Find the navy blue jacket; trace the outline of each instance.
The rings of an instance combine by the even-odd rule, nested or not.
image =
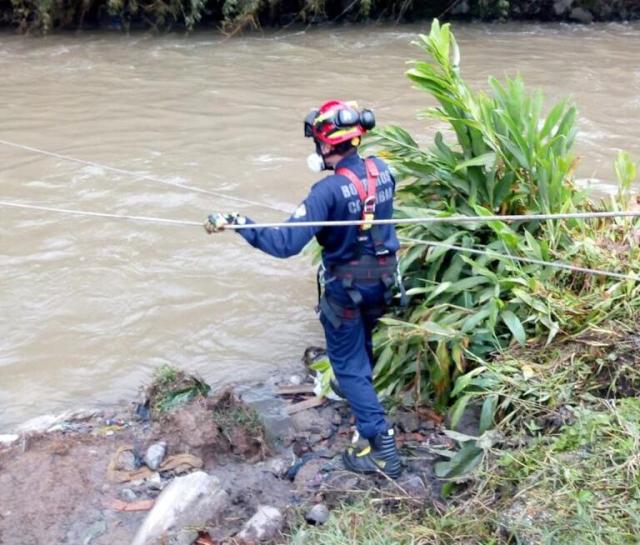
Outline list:
[[[356,225],[340,227],[308,227],[245,229],[236,231],[251,245],[275,257],[285,258],[298,254],[315,235],[323,249],[322,253],[324,265],[343,263],[354,259],[360,227]],[[287,222],[362,220],[362,209],[357,190],[344,175],[331,174],[313,185],[308,195]],[[380,174],[377,180],[377,187],[375,219],[391,219],[393,214],[393,198],[395,190],[395,181],[387,166],[382,160],[375,158]],[[347,168],[351,170],[363,180],[366,188],[366,178],[364,162],[360,155],[354,154],[344,158],[336,165],[336,169]],[[394,255],[399,247],[394,225],[379,225],[385,248]],[[362,249],[364,254],[376,255],[370,234]],[[247,218],[247,223],[255,222]]]

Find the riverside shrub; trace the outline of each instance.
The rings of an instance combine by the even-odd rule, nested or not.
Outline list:
[[[581,14],[576,20],[611,20],[637,18],[640,14],[640,0],[620,0],[612,2],[603,0],[574,0],[569,8],[566,2],[533,2],[529,0],[471,0],[451,4],[450,0],[421,1],[391,0],[334,1],[320,0],[155,0],[0,0],[0,24],[12,26],[23,32],[47,32],[58,29],[76,29],[85,27],[132,28],[149,28],[157,30],[183,29],[190,30],[202,25],[221,27],[232,34],[240,29],[287,25],[291,23],[308,24],[331,22],[363,22],[384,20],[398,22],[422,20],[442,15],[461,18],[504,19],[575,20],[575,13]]]
[[[615,222],[589,222],[572,220],[419,224],[397,229],[405,244],[402,267],[411,298],[409,307],[400,317],[384,317],[375,337],[378,358],[376,382],[379,389],[389,394],[406,394],[413,403],[431,403],[443,409],[455,402],[454,424],[469,398],[466,389],[485,362],[511,345],[549,344],[558,336],[573,335],[610,318],[633,318],[640,304],[640,298],[634,283],[598,277],[512,260],[511,255],[543,261],[568,261],[579,265],[615,271],[638,269],[635,259],[620,258],[619,246],[629,234]],[[435,99],[438,105],[425,112],[447,130],[435,134],[433,145],[424,149],[403,128],[390,126],[377,131],[372,143],[379,146],[400,179],[396,198],[398,214],[402,217],[512,215],[589,211],[596,208],[572,183],[576,160],[572,151],[576,130],[576,108],[566,100],[556,103],[544,117],[542,93],[526,91],[521,77],[500,81],[489,77],[489,92],[477,92],[468,87],[460,76],[460,52],[449,26],[434,21],[429,34],[420,36],[418,42],[428,59],[417,61],[407,74],[417,87]],[[497,399],[490,395],[483,406],[485,425],[489,426]],[[442,243],[459,246],[462,250],[442,248]],[[489,255],[477,255],[463,250],[481,250]],[[637,250],[625,245],[634,256]]]

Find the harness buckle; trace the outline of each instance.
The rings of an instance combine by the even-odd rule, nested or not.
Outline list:
[[[376,198],[373,194],[372,196],[367,197],[364,201],[363,206],[363,212],[362,219],[366,222],[360,226],[362,231],[368,230],[372,228],[372,224],[368,222],[372,222],[375,218]]]

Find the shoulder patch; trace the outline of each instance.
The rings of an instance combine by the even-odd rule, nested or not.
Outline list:
[[[294,218],[301,218],[306,216],[307,212],[305,204],[303,203],[296,209],[293,215]]]

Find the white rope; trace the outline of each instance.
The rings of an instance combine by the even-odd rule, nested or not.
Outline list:
[[[581,267],[555,261],[547,261],[530,258],[515,256],[487,250],[482,250],[447,244],[442,242],[424,240],[407,237],[398,237],[400,241],[405,241],[430,246],[446,248],[446,249],[493,257],[510,259],[515,261],[552,267],[571,271],[604,276],[626,280],[640,281],[640,276],[613,272],[597,269]]]
[[[85,160],[29,146],[0,139],[0,144],[27,151],[63,160],[103,169],[112,172],[128,176],[136,177],[137,180],[146,180],[191,191],[245,204],[268,209],[289,213],[292,211],[275,206],[270,205],[247,199],[230,195],[220,192],[208,190],[202,188],[181,183],[167,180],[151,175],[119,168],[92,161]]]
[[[282,227],[313,227],[361,225],[366,223],[404,225],[412,224],[476,222],[502,221],[506,222],[519,221],[538,221],[562,219],[583,219],[625,217],[640,217],[640,211],[614,211],[610,212],[588,212],[557,214],[512,215],[474,216],[462,216],[456,215],[431,217],[390,219],[376,220],[369,222],[362,220],[351,220],[328,222],[279,222],[255,224],[240,226],[228,226],[229,229],[267,228]],[[160,178],[156,176],[114,167],[93,161],[86,160],[0,139],[0,144],[36,153],[55,158],[94,167],[129,176],[133,176],[138,180],[145,180],[233,201],[249,205],[288,213],[292,211],[277,206],[230,195]]]
[[[438,223],[482,222],[499,221],[509,222],[516,221],[538,221],[562,219],[587,219],[621,217],[640,217],[640,211],[613,211],[609,212],[588,212],[556,214],[508,215],[476,216],[461,216],[457,215],[413,218],[386,219],[369,221],[361,220],[294,222],[278,222],[229,226],[228,229],[271,228],[346,226],[367,224],[378,225],[390,224],[399,225]],[[201,188],[167,180],[151,175],[114,167],[100,163],[86,160],[0,139],[0,144],[56,158],[107,170],[113,172],[134,177],[138,180],[146,180],[199,193],[205,194],[250,205],[288,213],[292,212],[280,207]]]
[[[366,220],[307,221],[235,224],[226,225],[225,230],[263,229],[268,228],[337,227],[366,225],[412,225],[416,224],[474,222],[484,223],[494,221],[519,221],[610,218],[619,217],[640,217],[640,211],[574,213],[558,214],[542,214],[499,216],[447,216]],[[202,226],[202,222],[175,220],[137,216],[118,215],[77,210],[73,210],[25,204],[8,201],[0,201],[0,206],[9,206],[64,213],[122,219],[136,219],[141,221],[168,222],[177,224]]]
[[[633,275],[575,266],[559,262],[549,262],[537,259],[514,256],[486,250],[482,250],[447,244],[442,242],[417,239],[409,237],[398,237],[400,240],[429,246],[442,247],[447,249],[500,258],[505,258],[517,261],[585,273],[627,280],[640,281],[640,277]],[[204,223],[193,221],[168,219],[144,216],[122,215],[33,205],[6,201],[0,201],[0,206],[3,206],[83,216],[115,219],[175,225],[193,226],[202,227]],[[224,229],[255,228],[265,228],[271,224],[250,224],[242,226],[238,225],[229,225]],[[340,224],[357,225],[363,222],[306,222],[328,226]],[[285,227],[299,226],[299,223],[285,223],[277,225]],[[391,223],[400,220],[376,220]],[[480,219],[488,219],[484,217]]]
[[[0,205],[25,209],[31,209],[51,212],[62,213],[84,216],[117,219],[146,222],[150,222],[177,225],[185,225],[202,227],[202,223],[193,221],[176,220],[143,216],[123,215],[67,209],[47,207],[36,205],[30,205],[12,202],[0,201]]]
[[[275,228],[329,227],[372,225],[403,225],[445,223],[487,223],[493,221],[503,221],[507,222],[518,221],[537,221],[571,219],[589,219],[623,217],[640,217],[640,211],[624,211],[614,212],[600,212],[578,213],[552,214],[510,215],[476,216],[461,216],[457,215],[447,216],[434,216],[411,218],[400,218],[369,220],[306,221],[260,223],[236,225],[229,225],[224,228],[237,230],[248,229]]]

